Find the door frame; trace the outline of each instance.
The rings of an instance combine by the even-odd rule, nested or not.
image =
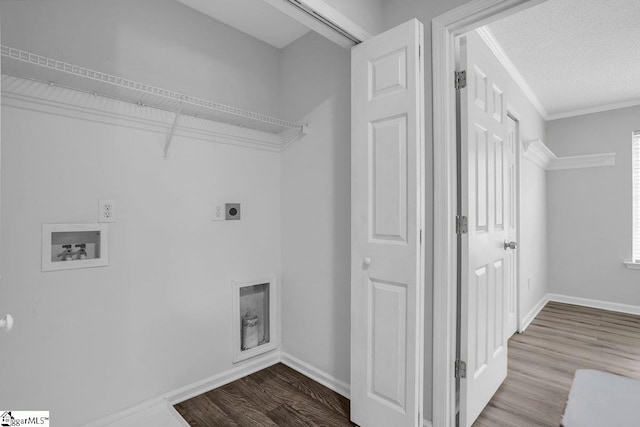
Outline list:
[[[432,422],[434,427],[454,427],[456,418],[456,394],[454,366],[456,352],[457,292],[457,239],[455,225],[455,218],[457,210],[456,107],[456,93],[454,87],[455,57],[455,38],[464,33],[501,18],[539,4],[547,0],[473,0],[432,19],[432,70],[433,106],[434,224],[433,317],[433,379]]]
[[[520,246],[521,238],[521,215],[522,211],[521,207],[522,199],[521,195],[522,189],[522,179],[521,160],[522,148],[521,130],[522,116],[515,110],[511,104],[507,102],[506,117],[514,120],[516,124],[516,144],[515,157],[516,179],[516,241]],[[521,276],[521,250],[516,250],[516,261],[515,265],[516,271],[516,314],[517,318],[516,325],[516,333],[520,333],[524,331],[524,326],[522,317],[521,292],[521,287],[522,283]]]

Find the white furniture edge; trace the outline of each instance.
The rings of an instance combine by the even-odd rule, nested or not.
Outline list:
[[[544,120],[548,120],[548,113],[537,97],[534,92],[516,67],[512,62],[502,47],[496,39],[490,29],[486,25],[476,29],[477,33],[489,48],[497,59],[502,65],[537,111],[541,115]]]
[[[626,261],[624,261],[624,265],[629,269],[636,270],[640,270],[640,262]]]
[[[454,369],[456,336],[457,240],[455,225],[457,191],[456,174],[456,96],[454,84],[455,37],[484,25],[492,19],[497,19],[541,3],[546,0],[472,0],[454,9],[432,19],[432,57],[434,184],[433,206],[434,211],[433,314],[433,377],[432,423],[438,427],[449,427],[455,425],[455,384]]]
[[[579,156],[559,157],[551,161],[547,169],[552,171],[557,170],[562,170],[599,167],[614,166],[616,162],[616,153],[601,153],[603,154],[583,155]]]
[[[519,333],[525,332],[528,327],[531,323],[538,315],[540,312],[546,305],[549,301],[549,294],[545,294],[540,300],[523,318],[521,322],[521,327]]]
[[[605,153],[586,155],[557,157],[541,140],[537,139],[522,142],[524,157],[544,169],[553,171],[558,170],[614,166],[616,161],[616,153]]]
[[[128,102],[98,97],[84,92],[58,87],[52,87],[46,84],[10,76],[2,74],[2,105],[9,107],[83,120],[165,134],[173,123],[174,115],[169,112],[149,107],[142,107]],[[174,136],[268,151],[280,152],[299,137],[285,133],[278,135],[193,117],[181,116],[175,132]]]
[[[277,281],[275,275],[271,276],[239,281],[235,280],[232,281],[232,317],[231,321],[232,329],[232,360],[234,364],[253,358],[261,354],[273,351],[278,347],[278,333],[279,325],[278,321],[279,305],[279,295]],[[268,284],[269,294],[269,342],[258,346],[248,350],[241,350],[241,333],[238,322],[240,319],[240,289],[246,287],[264,284]]]

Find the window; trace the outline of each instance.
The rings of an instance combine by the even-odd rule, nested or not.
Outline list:
[[[632,141],[632,163],[633,195],[633,246],[632,261],[636,263],[640,263],[640,131],[633,132]]]

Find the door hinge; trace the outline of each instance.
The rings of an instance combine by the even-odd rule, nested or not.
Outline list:
[[[456,71],[455,74],[455,90],[459,90],[466,87],[467,83],[466,70],[461,70],[463,71]]]
[[[465,216],[457,215],[456,218],[456,234],[464,234],[468,233],[468,218]]]
[[[461,360],[456,360],[455,363],[455,378],[466,378],[466,362],[465,362]]]
[[[419,239],[420,237],[420,244],[422,244],[422,230],[420,230]]]
[[[419,45],[419,57],[421,60],[422,56],[422,45]]]

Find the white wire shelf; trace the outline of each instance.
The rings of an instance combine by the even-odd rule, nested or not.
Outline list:
[[[15,77],[28,79],[124,101],[172,112],[270,133],[282,135],[284,142],[292,139],[291,134],[305,133],[306,125],[276,118],[266,115],[230,106],[142,83],[105,73],[2,45],[0,51],[2,58],[2,73]]]

